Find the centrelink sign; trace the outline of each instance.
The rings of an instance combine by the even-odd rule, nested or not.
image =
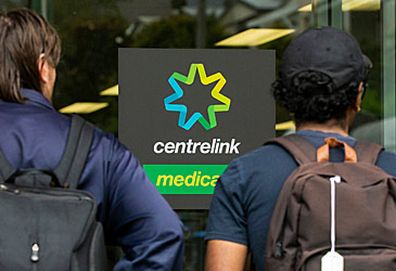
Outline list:
[[[150,180],[175,209],[202,209],[208,207],[217,181],[231,160],[261,146],[267,140],[275,135],[275,104],[269,88],[275,77],[275,52],[264,50],[220,50],[154,49],[119,49],[119,134],[121,141],[129,147],[141,162]]]

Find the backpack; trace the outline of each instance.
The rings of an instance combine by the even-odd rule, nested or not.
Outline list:
[[[94,199],[89,193],[76,189],[90,149],[94,130],[92,126],[77,116],[73,116],[64,154],[56,169],[52,171],[40,169],[14,169],[0,151],[0,270],[5,271],[97,271],[105,270],[106,264],[105,250],[102,225],[96,221],[96,204]]]
[[[271,142],[280,145],[290,152],[300,166],[288,177],[284,184],[274,210],[267,239],[265,262],[265,271],[343,271],[387,271],[396,270],[396,182],[395,177],[391,176],[375,165],[378,156],[383,147],[373,144],[358,142],[354,150],[345,143],[332,138],[327,138],[324,145],[317,150],[301,136],[293,135],[277,138]],[[339,148],[344,151],[345,162],[329,162],[330,148]]]

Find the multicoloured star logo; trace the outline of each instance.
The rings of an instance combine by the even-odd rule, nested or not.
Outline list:
[[[207,75],[203,64],[191,64],[189,71],[188,76],[175,72],[171,75],[168,81],[174,91],[174,93],[164,99],[165,109],[169,111],[179,112],[179,116],[178,125],[186,130],[190,130],[193,125],[198,122],[203,126],[205,130],[209,130],[217,126],[216,113],[219,112],[225,112],[229,111],[231,100],[222,94],[220,92],[226,83],[226,80],[223,75],[219,72],[209,76]],[[181,82],[187,85],[192,85],[196,76],[197,71],[199,75],[200,81],[203,85],[208,85],[217,82],[211,92],[212,97],[220,102],[222,104],[209,105],[207,110],[209,121],[205,119],[202,113],[196,111],[188,120],[186,119],[187,113],[187,106],[180,104],[171,104],[185,95],[184,94],[183,90],[180,86],[177,81]]]

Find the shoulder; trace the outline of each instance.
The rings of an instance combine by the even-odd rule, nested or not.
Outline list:
[[[286,150],[279,146],[274,144],[268,144],[235,159],[230,163],[227,169],[218,181],[220,186],[226,191],[231,194],[239,194],[243,201],[247,203],[261,193],[268,194],[276,193],[282,186],[284,181],[297,166],[297,164],[294,159]]]
[[[91,147],[90,152],[90,158],[96,162],[100,161],[108,166],[112,167],[113,169],[127,166],[132,167],[137,167],[139,163],[137,159],[129,149],[123,144],[119,140],[114,134],[102,131],[102,130],[94,126],[94,136]]]
[[[119,142],[115,135],[105,132],[94,126],[94,135],[90,150],[84,171],[80,180],[79,187],[92,193],[98,202],[106,201],[110,198],[117,200],[121,198],[120,196],[115,196],[120,191],[129,190],[128,185],[136,185],[137,181],[135,180],[143,180],[144,178],[143,170],[140,166],[139,162],[125,146]],[[100,220],[104,220],[103,216]],[[104,213],[98,212],[102,215]]]
[[[127,174],[125,171],[127,169],[132,171],[139,166],[139,162],[129,149],[121,143],[115,135],[102,130],[91,123],[88,122],[93,129],[93,138],[91,144],[86,168],[87,172],[91,172],[91,176],[95,172],[101,172],[105,180],[112,178],[115,174],[122,175],[123,172]]]
[[[107,154],[105,158],[109,159],[112,157],[114,151],[117,149],[118,145],[118,141],[114,135],[110,133],[107,133],[95,126],[94,127],[94,135],[92,144],[91,148],[91,152],[96,153],[104,152]]]
[[[396,153],[388,151],[382,151],[379,156],[377,161],[377,165],[389,174],[393,176],[396,176]]]
[[[283,171],[288,168],[295,168],[297,165],[294,159],[287,150],[280,146],[275,144],[268,144],[246,154],[241,156],[230,163],[230,168],[233,164],[238,169],[241,175],[244,179],[248,178],[252,175],[257,174],[267,174],[271,172]]]

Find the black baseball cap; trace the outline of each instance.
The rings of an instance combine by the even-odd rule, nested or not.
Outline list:
[[[330,27],[322,27],[307,30],[294,39],[285,50],[280,72],[281,80],[289,87],[294,76],[299,73],[305,71],[319,71],[331,77],[336,87],[341,87],[353,81],[365,81],[369,71],[372,67],[372,63],[368,57],[363,54],[355,38],[349,34],[341,30]]]

